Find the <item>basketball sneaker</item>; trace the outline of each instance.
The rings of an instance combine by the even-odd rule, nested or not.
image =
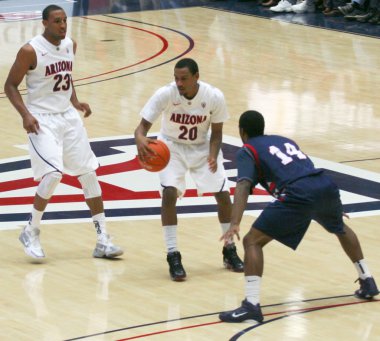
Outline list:
[[[38,228],[34,228],[31,230],[26,230],[25,226],[19,236],[19,241],[23,244],[25,253],[29,256],[35,258],[44,258],[45,256],[44,252],[40,244],[39,236],[40,234],[40,229]]]
[[[310,13],[315,12],[315,5],[307,0],[305,0],[301,2],[292,6],[291,8],[293,12],[299,14],[306,13]]]
[[[169,272],[171,277],[173,281],[183,281],[186,277],[186,273],[181,262],[181,255],[179,251],[174,251],[176,252],[169,252],[167,255],[167,261],[169,265]]]
[[[98,240],[95,248],[93,252],[93,257],[98,258],[114,258],[119,256],[123,254],[123,250],[118,246],[114,245],[111,241],[112,238],[108,235],[105,235],[103,239]]]
[[[373,277],[369,277],[365,279],[364,280],[359,278],[358,280],[360,285],[359,289],[355,291],[355,295],[357,298],[364,299],[371,299],[375,296],[379,294],[379,291],[376,285],[375,281]]]
[[[262,314],[260,304],[253,305],[253,304],[249,302],[245,298],[242,302],[241,307],[231,311],[223,312],[219,314],[219,319],[224,322],[235,323],[242,322],[248,320],[253,320],[257,322],[261,323],[264,319]]]
[[[282,0],[275,6],[269,7],[270,11],[279,13],[282,12],[292,12],[292,3],[286,0]]]
[[[239,257],[237,253],[236,246],[233,244],[229,244],[231,245],[224,246],[222,251],[223,255],[223,261],[225,268],[229,269],[235,272],[243,272],[244,270],[244,265],[242,261]]]

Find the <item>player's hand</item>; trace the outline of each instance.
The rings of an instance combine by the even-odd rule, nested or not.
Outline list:
[[[208,161],[209,169],[212,173],[215,173],[217,169],[217,160],[214,158],[209,156],[207,160]]]
[[[138,152],[138,158],[143,162],[147,161],[152,155],[156,155],[155,151],[149,147],[149,144],[156,144],[156,140],[148,138],[144,136],[142,136],[137,139],[136,137],[136,144]]]
[[[83,112],[84,113],[84,117],[87,117],[91,115],[92,113],[92,111],[88,103],[81,102],[77,102],[79,103],[74,107],[78,110]]]
[[[240,229],[239,225],[231,225],[230,229],[225,233],[221,236],[220,241],[224,240],[226,242],[232,239],[233,239],[234,235],[236,235],[238,240],[240,240],[240,236],[239,233]]]
[[[38,135],[38,130],[40,129],[38,120],[31,114],[29,114],[23,117],[23,127],[26,131],[28,133],[34,133]]]
[[[349,215],[346,213],[344,212],[342,213],[343,217],[347,217],[345,218],[350,219]]]

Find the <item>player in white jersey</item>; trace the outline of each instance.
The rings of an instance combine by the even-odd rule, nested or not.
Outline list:
[[[168,166],[159,173],[161,187],[162,202],[161,217],[167,251],[167,260],[169,264],[169,272],[173,280],[182,282],[186,277],[186,272],[182,266],[181,255],[177,248],[177,219],[176,206],[177,198],[183,196],[186,190],[185,176],[188,171],[196,185],[198,194],[213,193],[217,201],[219,222],[224,233],[228,230],[230,225],[231,203],[228,183],[223,164],[223,156],[221,151],[223,123],[229,118],[223,93],[219,89],[199,80],[199,72],[197,63],[188,57],[177,62],[174,69],[174,75],[175,81],[159,89],[155,93],[148,101],[140,113],[142,119],[135,131],[135,138],[139,156],[143,161],[152,151],[149,146],[154,140],[147,138],[147,134],[155,120],[161,115],[162,117],[160,134],[158,138],[166,142],[170,150],[171,156]],[[243,272],[243,264],[237,254],[235,245],[232,238],[225,242],[223,249],[223,260],[226,267],[237,272]]]
[[[78,101],[71,77],[76,43],[66,36],[67,24],[67,16],[61,7],[54,5],[50,5],[43,10],[42,16],[44,28],[43,34],[35,37],[21,48],[11,69],[5,84],[5,91],[10,101],[22,117],[24,128],[28,134],[30,156],[35,180],[39,182],[34,200],[33,207],[29,221],[23,229],[19,238],[27,255],[36,258],[44,258],[45,254],[39,241],[40,227],[42,216],[55,189],[61,180],[64,173],[77,177],[83,189],[86,201],[91,213],[97,235],[97,242],[93,253],[94,257],[114,258],[122,254],[122,249],[112,243],[106,229],[105,218],[101,189],[95,171],[99,165],[94,154],[91,149],[83,123],[77,110],[84,112],[84,118],[92,114],[89,104]],[[18,88],[25,76],[28,94],[25,104]]]

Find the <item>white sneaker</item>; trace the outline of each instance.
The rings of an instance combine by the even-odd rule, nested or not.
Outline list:
[[[33,257],[34,258],[44,258],[45,256],[44,252],[40,244],[39,237],[40,233],[40,229],[39,228],[35,228],[29,231],[28,229],[28,231],[24,228],[19,237],[20,242],[23,244],[25,253],[29,256]]]
[[[292,10],[292,4],[286,0],[281,0],[277,5],[269,8],[271,11],[276,12],[291,12]]]
[[[311,13],[315,11],[315,7],[314,4],[308,4],[308,1],[305,0],[300,3],[293,5],[292,4],[291,10],[295,13],[301,14],[304,13]]]
[[[93,252],[93,257],[98,258],[114,258],[119,256],[123,254],[123,250],[118,246],[114,245],[111,241],[111,237],[109,235],[105,235],[102,239],[98,240],[95,248]]]

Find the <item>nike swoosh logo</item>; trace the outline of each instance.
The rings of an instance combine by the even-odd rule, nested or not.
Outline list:
[[[238,314],[234,312],[232,315],[232,317],[236,318],[247,314],[246,312],[245,312]]]
[[[177,106],[181,104],[182,103],[173,103],[174,106]]]
[[[48,54],[48,52],[44,52],[46,53],[42,53],[42,56],[44,56]]]

